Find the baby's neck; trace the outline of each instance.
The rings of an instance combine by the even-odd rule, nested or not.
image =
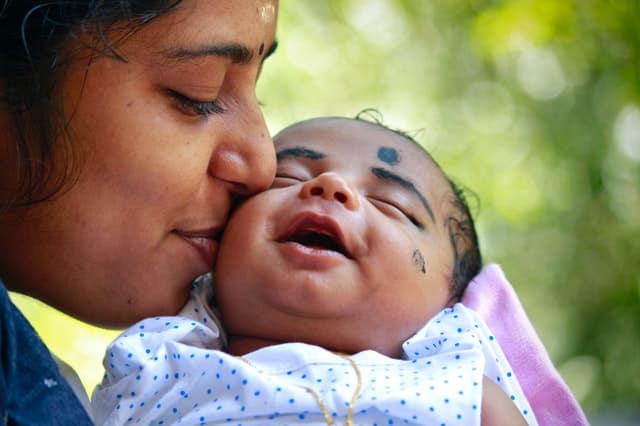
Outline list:
[[[240,356],[265,347],[283,343],[284,342],[253,337],[239,336],[228,336],[228,342],[226,352],[232,355]]]
[[[256,350],[269,346],[286,343],[288,342],[260,338],[256,337],[248,336],[228,335],[226,352],[232,355],[241,356]],[[373,348],[361,348],[357,350],[343,350],[346,348],[324,348],[337,353],[340,353],[350,355],[363,350],[371,349]],[[386,352],[378,350],[378,352],[390,357],[398,359],[402,359],[402,352],[400,347],[398,350],[393,352]]]

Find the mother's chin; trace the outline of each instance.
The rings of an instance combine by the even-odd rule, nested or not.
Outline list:
[[[183,255],[158,257],[152,262],[141,263],[133,268],[126,268],[127,273],[117,274],[104,274],[98,279],[97,274],[95,279],[90,286],[76,284],[77,291],[69,291],[63,298],[59,292],[50,295],[53,299],[51,305],[83,321],[97,326],[109,328],[122,328],[127,327],[144,318],[151,317],[176,315],[187,302],[193,280],[204,273],[210,272],[211,267],[205,264],[197,250],[189,247]],[[184,247],[190,246],[183,242]]]

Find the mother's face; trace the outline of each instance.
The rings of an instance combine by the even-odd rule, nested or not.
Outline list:
[[[0,257],[1,278],[15,290],[30,294],[82,319],[105,325],[124,325],[144,316],[175,313],[185,301],[191,280],[210,269],[217,252],[219,230],[226,222],[234,196],[261,191],[271,184],[276,164],[272,144],[255,96],[255,85],[263,60],[274,44],[278,0],[185,0],[178,9],[147,25],[115,48],[128,62],[97,56],[79,55],[63,78],[61,86],[70,139],[82,157],[82,170],[78,182],[58,197],[25,210],[9,212],[7,221],[0,224],[3,247]]]

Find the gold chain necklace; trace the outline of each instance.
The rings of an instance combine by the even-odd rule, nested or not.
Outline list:
[[[338,353],[337,355],[349,362],[356,374],[357,382],[355,390],[350,400],[347,412],[346,425],[349,426],[353,426],[353,412],[355,404],[360,394],[362,386],[362,375],[357,365],[353,359],[347,355]],[[325,421],[328,426],[334,425],[333,419],[320,395],[312,388],[298,385],[298,387],[302,388],[313,396],[322,412]],[[248,360],[240,355],[239,359],[256,369],[258,368]]]

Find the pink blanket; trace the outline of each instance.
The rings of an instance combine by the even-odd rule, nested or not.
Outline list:
[[[462,299],[463,304],[476,311],[491,329],[510,363],[533,410],[540,426],[563,425],[589,425],[585,415],[569,389],[553,365],[543,344],[536,333],[525,312],[514,290],[506,278],[500,266],[490,263],[470,283]]]

